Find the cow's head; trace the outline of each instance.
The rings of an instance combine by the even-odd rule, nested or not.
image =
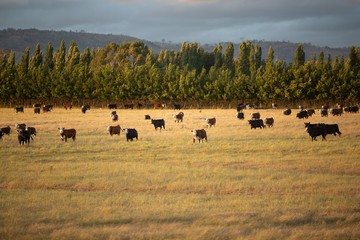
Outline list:
[[[61,134],[64,133],[64,127],[62,127],[58,128],[58,129]]]

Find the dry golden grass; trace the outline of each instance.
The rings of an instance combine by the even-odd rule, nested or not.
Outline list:
[[[178,112],[173,110],[117,110],[121,128],[137,128],[139,135],[139,141],[127,142],[123,133],[119,136],[110,136],[106,130],[108,125],[118,125],[111,122],[110,111],[106,109],[92,109],[83,115],[79,109],[67,110],[57,108],[51,113],[37,115],[30,109],[26,109],[24,114],[2,108],[0,112],[0,127],[9,125],[14,129],[14,123],[25,123],[38,129],[38,135],[29,146],[19,146],[15,132],[0,141],[0,239],[360,239],[360,114],[346,114],[340,117],[321,118],[318,113],[307,120],[296,119],[294,113],[290,116],[282,116],[282,110],[259,110],[261,117],[274,117],[275,123],[273,128],[251,130],[247,122],[252,111],[245,110],[245,120],[236,119],[235,110],[184,110],[184,122],[175,123],[172,115]],[[304,128],[306,121],[339,124],[342,136],[327,136],[327,141],[312,142]],[[77,141],[61,142],[57,127],[77,128]],[[208,143],[193,143],[191,130],[195,128],[205,128],[208,134]],[[156,131],[149,121],[143,118],[146,113],[155,119],[164,118],[166,122],[166,130]],[[205,117],[217,117],[216,127],[206,127]]]

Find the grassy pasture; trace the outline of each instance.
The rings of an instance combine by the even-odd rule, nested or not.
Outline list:
[[[0,239],[360,239],[360,114],[346,114],[340,117],[321,118],[318,112],[306,121],[295,118],[295,109],[291,116],[282,116],[282,110],[259,110],[261,117],[274,117],[275,123],[273,128],[251,130],[247,121],[250,117],[251,110],[245,110],[245,120],[236,120],[236,110],[184,110],[184,122],[176,123],[171,116],[179,111],[169,110],[117,110],[121,128],[137,128],[139,135],[139,141],[127,142],[123,133],[119,136],[110,136],[106,130],[108,125],[118,125],[111,122],[110,111],[106,109],[92,109],[83,115],[79,109],[67,110],[56,108],[53,112],[38,115],[30,108],[26,108],[24,113],[15,113],[13,109],[1,108],[0,113],[0,127],[10,125],[14,131],[14,123],[25,123],[38,129],[38,135],[29,146],[19,146],[15,131],[0,141]],[[304,130],[304,122],[338,123],[342,137],[328,135],[326,141],[311,142],[311,138]],[[77,141],[61,142],[57,127],[77,128]],[[208,134],[208,143],[192,143],[192,132],[193,128],[205,128]],[[146,113],[155,119],[164,118],[166,122],[166,130],[156,131],[149,121],[143,118]],[[217,117],[216,127],[206,128],[205,117]]]

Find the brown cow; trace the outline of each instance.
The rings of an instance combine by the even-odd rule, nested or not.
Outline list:
[[[72,104],[66,104],[68,105],[64,105],[63,107],[65,110],[70,109],[71,111],[72,107]]]
[[[180,120],[182,123],[184,114],[183,112],[179,112],[179,114],[174,114],[173,116],[175,119],[175,123],[177,120],[178,124]]]
[[[203,129],[195,129],[193,130],[192,131],[194,136],[193,138],[193,142],[194,144],[197,139],[199,142],[199,144],[201,139],[202,143],[204,138],[207,143],[207,135],[205,130]]]
[[[26,130],[29,131],[30,135],[32,135],[36,136],[36,129],[33,127],[26,127]]]
[[[120,133],[122,130],[120,126],[121,125],[116,125],[118,126],[108,126],[107,130],[108,130],[111,136],[115,134],[120,135]]]
[[[154,109],[162,109],[166,107],[166,104],[154,104]]]
[[[0,129],[3,135],[8,134],[6,135],[10,135],[11,130],[10,126],[8,126]]]
[[[264,118],[265,128],[266,126],[267,124],[268,126],[269,127],[273,127],[274,121],[275,120],[271,117],[272,118]]]
[[[110,115],[113,121],[114,122],[118,121],[118,116],[116,112],[117,111],[112,111],[111,110]]]
[[[61,127],[57,129],[60,131],[60,135],[62,140],[63,141],[67,142],[67,138],[72,138],[74,142],[76,138],[76,130],[74,129],[64,129],[64,127]]]
[[[206,121],[210,127],[214,125],[215,127],[216,122],[216,118],[215,117],[213,118],[208,119],[210,118],[206,118]]]
[[[258,112],[254,113],[251,113],[251,117],[253,121],[254,120],[260,119],[260,113]]]
[[[134,108],[134,104],[126,104],[124,105],[125,109],[133,109]]]
[[[42,108],[43,113],[47,112],[51,112],[51,108],[48,107],[44,105]]]

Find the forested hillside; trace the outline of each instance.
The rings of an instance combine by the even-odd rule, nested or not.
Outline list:
[[[103,48],[112,42],[119,44],[124,42],[143,41],[153,52],[158,54],[162,50],[169,50],[180,51],[182,43],[169,42],[164,39],[160,42],[153,42],[139,39],[124,35],[101,34],[97,34],[82,32],[51,31],[32,29],[27,29],[23,30],[19,29],[5,29],[0,31],[0,49],[8,49],[16,52],[16,62],[20,61],[21,55],[27,47],[30,47],[32,53],[38,43],[40,43],[41,49],[45,53],[47,42],[51,42],[56,52],[62,40],[64,40],[68,45],[71,41],[75,41],[81,53],[86,48],[92,49]],[[296,48],[299,43],[295,43],[282,41],[250,41],[253,45],[257,44],[263,49],[267,49],[271,46],[274,50],[275,54],[275,60],[282,60],[288,62],[292,62]],[[343,56],[348,59],[349,47],[345,48],[334,48],[314,46],[309,43],[303,43],[306,61],[310,61],[313,54],[319,55],[322,51],[326,57],[329,53],[332,56]],[[202,44],[198,43],[205,51],[210,52],[216,47],[217,43],[211,44]],[[233,43],[234,47],[234,55],[239,56],[239,47],[240,43]],[[222,46],[227,46],[229,42],[222,42]]]
[[[304,46],[300,43],[294,53],[294,61],[290,63],[275,59],[275,54],[274,48],[262,49],[258,44],[254,45],[250,42],[242,42],[239,47],[239,55],[235,57],[234,45],[230,42],[226,47],[219,44],[210,52],[206,51],[196,43],[183,43],[179,51],[162,51],[158,54],[153,53],[151,49],[142,42],[138,41],[118,44],[112,43],[101,49],[86,49],[81,52],[75,42],[71,41],[67,51],[65,41],[62,41],[56,52],[50,42],[43,53],[38,43],[32,55],[29,48],[26,49],[19,63],[15,62],[14,52],[1,58],[0,65],[0,98],[4,100],[9,99],[105,99],[152,100],[156,99],[167,100],[207,101],[252,99],[257,101],[310,99],[321,100],[335,99],[346,100],[360,100],[360,51],[358,47],[351,47],[348,60],[341,56],[325,55],[322,51],[318,56],[314,54],[309,62],[305,60]]]

